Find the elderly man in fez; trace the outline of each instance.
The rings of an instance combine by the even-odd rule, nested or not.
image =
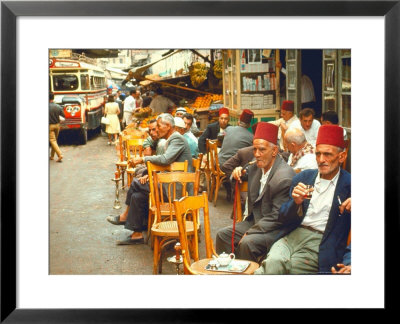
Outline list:
[[[316,158],[318,165],[318,169],[304,171],[293,177],[290,200],[281,207],[279,221],[288,225],[282,229],[279,240],[273,245],[266,259],[262,262],[262,266],[255,272],[259,274],[292,274],[331,273],[332,268],[342,263],[345,252],[351,221],[351,178],[349,173],[339,166],[346,160],[345,145],[342,128],[334,125],[324,125],[319,128],[316,144]],[[307,194],[309,190],[312,191],[311,200]],[[311,185],[314,189],[307,189],[306,185]]]
[[[234,235],[234,252],[237,258],[255,261],[257,262],[263,258],[271,247],[274,242],[276,237],[280,230],[281,224],[278,220],[279,209],[282,204],[289,200],[289,191],[291,182],[295,173],[278,154],[277,139],[278,127],[272,124],[265,122],[258,122],[253,142],[253,152],[256,163],[249,166],[247,170],[239,167],[233,171],[232,175],[237,181],[248,180],[248,215],[245,220],[236,224]],[[218,253],[227,252],[231,252],[231,245],[233,226],[229,226],[218,231],[216,239],[216,248]]]

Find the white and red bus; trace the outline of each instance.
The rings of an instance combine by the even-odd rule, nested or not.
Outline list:
[[[86,144],[87,140],[87,131],[100,128],[101,124],[102,111],[106,101],[107,89],[107,83],[104,70],[94,65],[80,60],[68,59],[50,58],[49,74],[50,78],[49,83],[50,90],[54,95],[54,102],[62,106],[64,110],[65,120],[61,124],[61,130],[73,130],[79,132],[81,144]]]

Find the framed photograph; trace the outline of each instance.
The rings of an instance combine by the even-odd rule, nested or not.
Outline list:
[[[398,219],[399,176],[398,165],[399,138],[397,131],[400,121],[399,108],[400,1],[320,1],[128,1],[124,2],[62,1],[2,1],[1,6],[1,59],[1,169],[1,320],[10,323],[33,322],[69,323],[106,322],[217,322],[232,319],[248,308],[260,308],[249,311],[260,315],[264,308],[371,308],[393,310],[396,278],[394,274],[394,238],[399,236]],[[371,74],[365,68],[371,60],[364,45],[357,43],[352,50],[352,92],[359,94],[352,101],[352,114],[358,114],[351,119],[359,141],[352,147],[356,168],[353,175],[354,207],[358,216],[351,220],[359,228],[352,233],[356,253],[354,273],[341,280],[336,276],[324,276],[316,281],[314,276],[247,276],[233,281],[226,276],[216,278],[211,276],[200,285],[197,277],[168,276],[168,282],[161,276],[48,276],[48,269],[48,119],[44,108],[48,103],[48,49],[53,48],[147,48],[272,48],[350,48],[355,41],[354,20],[360,26],[368,26],[364,19],[379,29],[369,31],[369,37],[374,37],[374,53],[379,53],[379,60],[374,59],[374,76],[378,81],[372,90],[365,82]],[[332,22],[339,30],[335,44],[321,36],[312,40],[304,35],[310,30],[332,30]],[[374,133],[370,140],[363,141],[360,134],[371,134],[364,120],[370,111],[374,111]],[[146,27],[146,35],[130,41],[127,35],[133,26]],[[154,294],[155,288],[163,287],[178,297],[160,298]],[[267,37],[262,36],[261,30],[271,30],[278,25],[289,29]],[[184,295],[181,286],[193,284],[195,298]],[[238,296],[238,285],[245,288],[252,302]],[[251,34],[242,27],[255,23],[261,32]],[[228,32],[221,38],[217,30],[222,21]],[[194,28],[203,36],[195,37],[187,33]],[[374,196],[365,190],[371,186],[371,179],[374,183]],[[216,287],[234,298],[222,298]],[[261,61],[261,52],[256,52],[252,62]],[[365,162],[365,154],[371,150],[375,152]],[[211,315],[202,308],[211,308],[217,310]],[[365,283],[369,283],[369,293],[365,295]],[[199,38],[204,38],[209,43],[200,43]],[[323,296],[316,301],[314,295]],[[146,44],[143,39],[152,39]]]
[[[261,64],[262,60],[261,55],[261,49],[249,49],[248,52],[248,60],[249,64]]]
[[[326,68],[326,81],[325,79],[326,86],[326,90],[331,91],[335,91],[335,65],[332,63],[327,63]]]

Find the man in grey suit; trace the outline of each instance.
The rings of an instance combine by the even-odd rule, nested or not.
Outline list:
[[[119,216],[108,216],[106,220],[115,225],[125,225],[125,229],[128,229],[134,232],[125,240],[121,241],[117,241],[117,245],[125,245],[144,244],[144,238],[142,232],[146,227],[143,224],[148,215],[148,203],[150,190],[148,182],[148,177],[145,176],[139,179],[134,178],[128,191],[125,202],[127,206],[126,210]],[[182,135],[175,131],[175,126],[174,117],[166,112],[157,116],[157,129],[159,138],[163,138],[167,140],[164,154],[152,156],[136,157],[130,162],[135,165],[149,161],[157,165],[169,165],[174,162],[181,162],[188,161],[188,172],[193,172],[191,151],[187,142]]]
[[[278,132],[278,127],[272,124],[264,122],[258,122],[253,141],[253,152],[257,163],[250,166],[245,170],[238,166],[231,174],[237,181],[248,180],[248,217],[243,221],[236,224],[233,236],[234,242],[234,252],[237,258],[249,260],[257,262],[263,258],[269,250],[276,239],[282,224],[278,222],[278,218],[280,206],[285,202],[289,200],[289,191],[292,179],[295,173],[278,154],[277,138]],[[233,226],[231,225],[218,231],[216,239],[216,247],[217,253],[227,252],[231,252],[232,248],[232,238]]]

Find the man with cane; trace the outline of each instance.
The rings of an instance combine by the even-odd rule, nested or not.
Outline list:
[[[224,228],[218,231],[216,239],[216,247],[217,253],[227,252],[231,252],[232,248],[232,236],[233,238],[233,245],[236,258],[254,261],[258,262],[265,256],[275,241],[282,225],[278,220],[280,206],[285,202],[289,200],[289,193],[290,185],[295,173],[278,154],[277,138],[278,132],[278,127],[272,124],[265,122],[258,122],[253,141],[253,151],[256,162],[244,169],[241,167],[236,168],[232,173],[233,178],[240,182],[248,180],[248,217],[242,222],[235,224],[235,228],[233,232],[233,225]]]

